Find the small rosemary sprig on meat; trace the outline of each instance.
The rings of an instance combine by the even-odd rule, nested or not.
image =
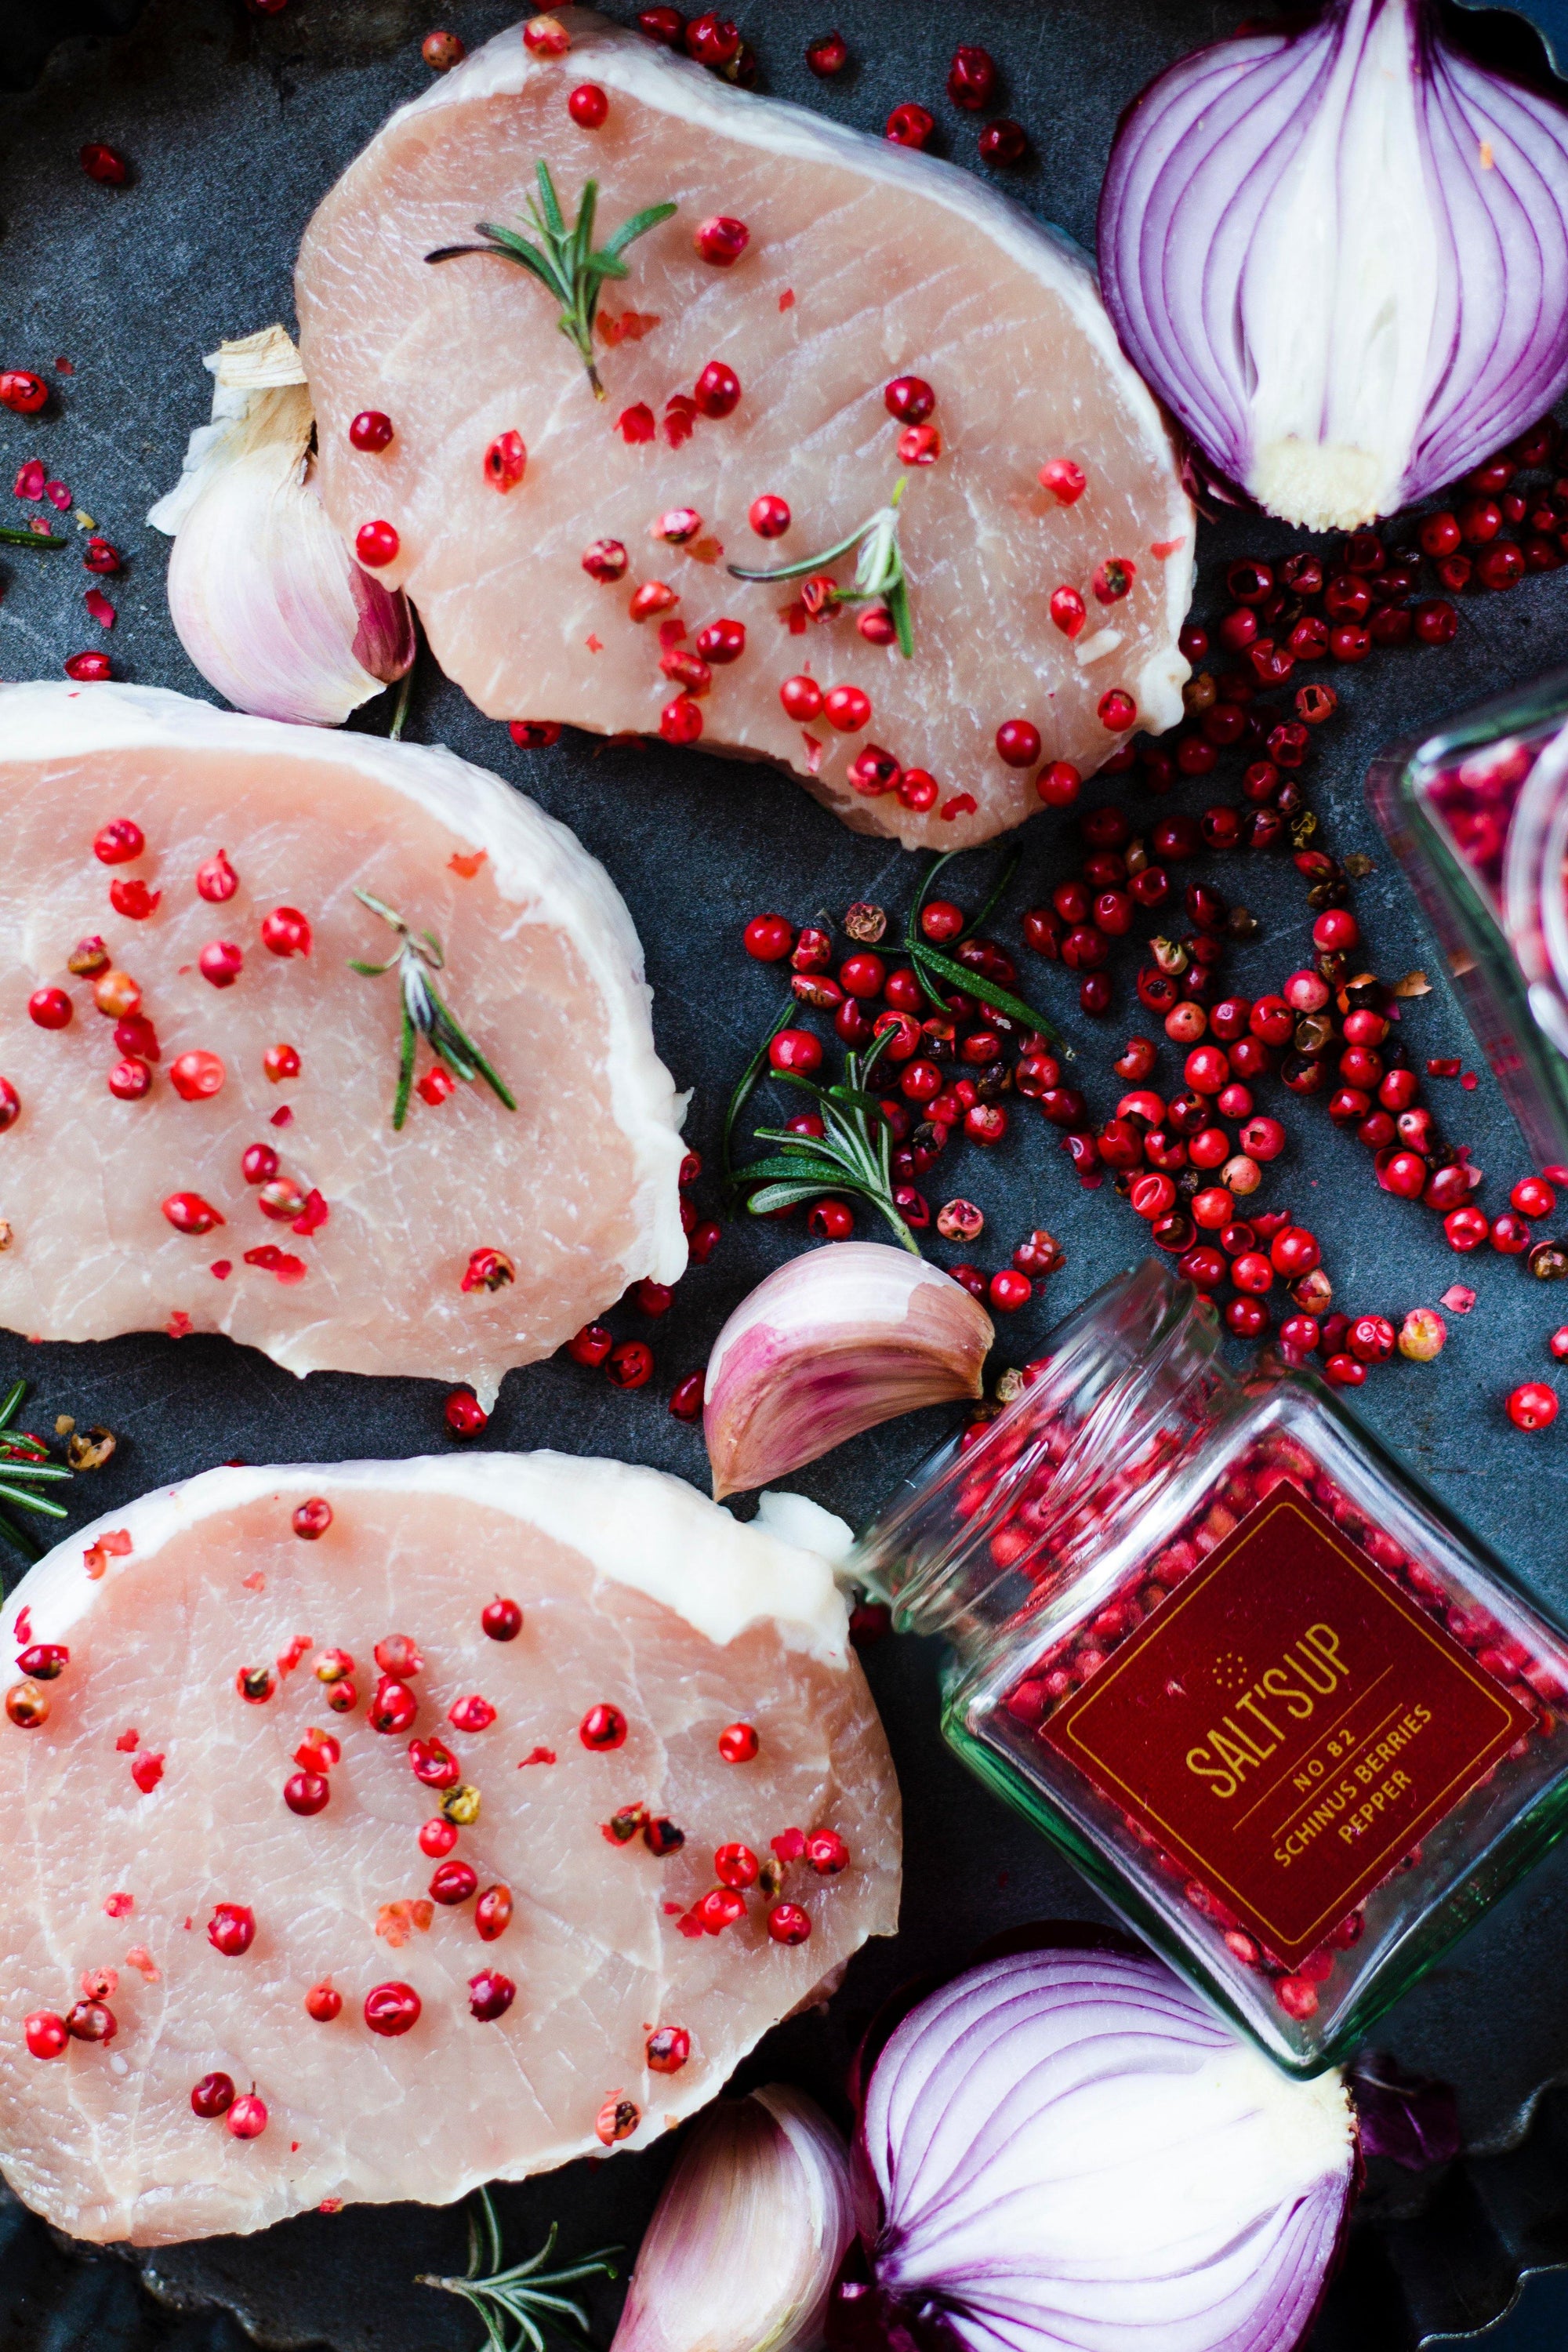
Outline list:
[[[837,604],[884,603],[894,625],[901,653],[910,659],[914,648],[906,575],[899,539],[899,511],[909,478],[905,475],[897,481],[889,502],[835,546],[797,562],[773,569],[752,569],[731,564],[727,567],[732,577],[750,583],[789,581],[813,572],[858,548],[854,588],[835,591],[828,602]]]
[[[528,211],[541,241],[537,245],[512,230],[489,221],[475,224],[483,244],[444,247],[425,256],[432,265],[468,254],[494,254],[511,260],[535,276],[562,305],[558,330],[573,342],[582,358],[595,398],[606,396],[594,360],[593,328],[603,284],[606,278],[626,278],[629,273],[621,256],[632,242],[675,214],[678,205],[668,202],[645,208],[626,220],[596,252],[592,247],[598,188],[595,179],[585,182],[575,222],[566,226],[547,163],[541,158],[536,166],[540,198],[527,197]]]
[[[467,2273],[459,2278],[418,2273],[416,2283],[459,2296],[473,2307],[486,2328],[486,2352],[545,2352],[544,2327],[549,2327],[586,2352],[588,2319],[581,2303],[559,2291],[600,2273],[613,2279],[618,2274],[610,2257],[620,2253],[620,2248],[606,2248],[552,2271],[545,2268],[558,2235],[553,2223],[543,2244],[532,2258],[502,2270],[502,2236],[488,2189],[478,2191],[479,2216],[469,2218],[469,2253]],[[509,2338],[505,2326],[508,2318],[517,2323],[517,2335]]]
[[[68,1516],[64,1506],[36,1490],[38,1486],[71,1480],[72,1471],[51,1462],[43,1442],[29,1433],[14,1429],[11,1425],[26,1393],[27,1382],[18,1378],[0,1402],[0,1501],[48,1518],[62,1519]],[[0,1536],[35,1560],[42,1556],[44,1549],[26,1528],[13,1520],[8,1513],[0,1513]]]
[[[890,1132],[877,1098],[865,1088],[891,1031],[875,1040],[864,1055],[846,1055],[846,1082],[824,1086],[796,1071],[771,1069],[767,1075],[810,1095],[826,1128],[822,1138],[808,1138],[768,1127],[754,1129],[755,1140],[778,1146],[776,1153],[735,1168],[729,1165],[729,1139],[735,1118],[756,1082],[772,1037],[784,1023],[781,1016],[738,1086],[725,1129],[726,1176],[738,1190],[751,1186],[747,1212],[759,1216],[813,1199],[851,1192],[875,1206],[904,1248],[920,1256],[920,1246],[894,1201]]]
[[[516,1110],[516,1100],[481,1051],[467,1034],[432,984],[430,975],[446,968],[439,941],[428,930],[416,935],[400,914],[367,891],[356,887],[354,896],[398,934],[402,945],[388,961],[378,964],[350,958],[350,968],[361,976],[374,977],[397,970],[403,1013],[398,1085],[393,1116],[395,1131],[405,1124],[414,1076],[417,1035],[424,1034],[439,1062],[457,1078],[468,1082],[481,1077],[508,1110]]]

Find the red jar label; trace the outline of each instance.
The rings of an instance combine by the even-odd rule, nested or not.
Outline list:
[[[1277,1960],[1293,1969],[1535,1723],[1458,1643],[1289,1485],[1254,1509],[1108,1663],[1043,1724],[1039,1735],[1226,1905]]]

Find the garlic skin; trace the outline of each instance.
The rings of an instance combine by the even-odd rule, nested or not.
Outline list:
[[[982,1395],[982,1366],[995,1337],[990,1318],[968,1292],[938,1268],[891,1244],[843,1243],[817,1248],[775,1270],[744,1298],[720,1332],[707,1365],[703,1423],[716,1499],[755,1487],[808,1464],[865,1429],[927,1404]]]
[[[800,2352],[819,2343],[826,2295],[853,2232],[848,2153],[841,2137],[809,2096],[777,2084],[708,2108],[692,2125],[642,2241],[611,2352]]]
[[[1327,0],[1307,26],[1225,39],[1178,62],[1145,90],[1122,119],[1101,194],[1098,241],[1102,289],[1128,356],[1190,435],[1215,473],[1276,515],[1314,530],[1358,528],[1454,480],[1546,413],[1568,383],[1568,114],[1538,93],[1482,70],[1447,44],[1432,0]]]
[[[167,593],[176,634],[199,672],[237,708],[255,716],[331,727],[409,670],[416,646],[406,598],[374,581],[351,558],[321,506],[312,478],[313,406],[296,348],[277,326],[224,346],[204,362],[216,377],[211,424],[193,433],[180,482],[148,515],[150,524],[174,537]]]

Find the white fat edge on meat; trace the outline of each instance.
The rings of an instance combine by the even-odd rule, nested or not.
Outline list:
[[[825,1512],[772,1514],[773,1524],[742,1523],[681,1480],[665,1473],[609,1460],[542,1452],[328,1465],[223,1467],[152,1492],[73,1532],[28,1571],[0,1610],[0,1639],[16,1645],[16,1619],[24,1607],[30,1611],[29,1641],[67,1643],[112,1582],[137,1576],[165,1544],[211,1517],[276,1497],[281,1510],[322,1494],[344,1511],[355,1494],[435,1495],[494,1509],[524,1522],[588,1561],[596,1575],[638,1591],[678,1615],[703,1639],[722,1649],[756,1623],[773,1624],[784,1644],[838,1672],[848,1667],[847,1611],[820,1545],[838,1547],[842,1523]],[[132,1539],[129,1553],[108,1553],[101,1575],[90,1578],[83,1555],[104,1536],[123,1530]]]
[[[792,160],[844,166],[958,215],[968,229],[984,235],[1012,261],[1061,298],[1100,355],[1147,448],[1151,478],[1164,480],[1170,505],[1162,540],[1182,542],[1163,563],[1170,648],[1146,664],[1132,681],[1142,725],[1157,733],[1182,717],[1181,688],[1190,669],[1173,645],[1192,601],[1196,515],[1182,484],[1170,436],[1155,400],[1124,354],[1102,301],[1091,260],[1072,239],[952,163],[845,126],[793,103],[747,93],[636,31],[615,25],[592,9],[565,5],[552,12],[573,37],[566,60],[531,57],[523,44],[521,23],[498,35],[417,98],[396,110],[337,185],[334,201],[370,158],[387,131],[410,118],[454,105],[519,95],[533,76],[569,70],[574,80],[587,71],[595,80],[647,106],[674,115],[696,138],[707,131]]]
[[[644,978],[642,950],[628,911],[607,873],[567,828],[498,777],[443,748],[311,729],[228,712],[169,690],[100,683],[81,688],[61,681],[0,687],[0,763],[37,761],[45,772],[63,759],[164,746],[216,755],[284,756],[356,772],[406,799],[449,830],[465,850],[483,849],[500,897],[519,908],[521,921],[547,921],[568,933],[595,985],[608,1024],[607,1074],[615,1121],[632,1147],[635,1169],[634,1219],[646,1245],[623,1269],[628,1281],[647,1276],[668,1285],[679,1280],[689,1260],[676,1180],[685,1149],[679,1131],[689,1097],[678,1094],[652,1044],[647,1017],[653,993]],[[268,1352],[300,1374],[316,1368],[317,1358],[289,1365],[281,1342]]]

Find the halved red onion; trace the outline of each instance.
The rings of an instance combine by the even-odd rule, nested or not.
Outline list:
[[[1296,2082],[1219,2022],[1161,1961],[1114,1949],[1077,1948],[1020,1953],[973,1968],[910,2011],[889,2038],[871,2071],[855,2148],[857,2212],[883,2329],[935,2315],[971,2352],[1293,2352],[1311,2323],[1332,2265],[1356,2181],[1356,2126],[1339,2074]]]
[[[1568,385],[1568,115],[1545,98],[1476,67],[1444,40],[1433,0],[1329,0],[1307,28],[1232,37],[1183,59],[1151,84],[1123,117],[1101,192],[1098,235],[1101,289],[1130,358],[1189,433],[1215,473],[1285,519],[1317,529],[1357,527],[1457,478],[1537,419]]]

